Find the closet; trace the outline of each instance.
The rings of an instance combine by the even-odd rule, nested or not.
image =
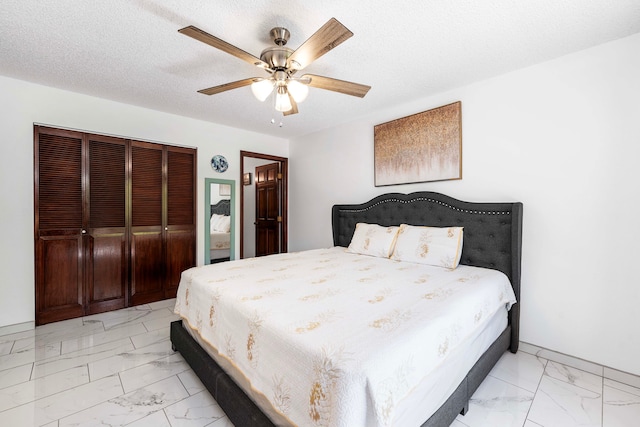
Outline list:
[[[195,265],[196,238],[195,233],[196,150],[192,149],[40,126],[34,126],[35,285],[36,325],[152,302],[174,297],[182,271]]]

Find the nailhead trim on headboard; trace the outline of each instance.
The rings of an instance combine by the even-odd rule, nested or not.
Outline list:
[[[438,204],[453,210],[460,212],[474,214],[505,215],[509,215],[512,213],[509,211],[482,211],[461,209],[441,201],[429,198],[418,197],[413,199],[407,200],[401,200],[396,198],[392,198],[384,200],[379,201],[372,205],[362,209],[340,209],[341,212],[363,212],[371,209],[381,204],[386,203],[392,202],[401,203],[411,203],[417,201],[425,201]]]

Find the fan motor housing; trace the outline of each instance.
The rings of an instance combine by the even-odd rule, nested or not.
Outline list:
[[[263,50],[261,54],[260,59],[268,64],[270,68],[276,70],[281,69],[285,69],[289,68],[289,64],[288,59],[294,51],[292,49],[281,46],[277,46],[275,47],[270,47]]]

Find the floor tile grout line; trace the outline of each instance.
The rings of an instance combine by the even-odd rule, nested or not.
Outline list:
[[[190,396],[191,396],[191,394],[188,389],[184,382],[180,377],[179,375],[184,372],[186,372],[193,369],[190,366],[189,369],[180,373],[176,374],[176,376],[178,380],[182,385]],[[203,386],[203,390],[208,391],[204,385]]]
[[[164,358],[172,357],[174,355],[172,354],[166,355],[160,358],[152,360],[144,364],[121,370],[117,374],[120,376],[120,374],[154,363]],[[188,367],[186,369],[177,373],[168,376],[168,377],[155,381],[152,383],[147,384],[143,387],[139,387],[130,391],[134,391],[147,386],[150,384],[154,384],[158,382],[171,377],[172,376],[176,376],[178,380],[189,395],[189,393],[186,387],[180,379],[178,375],[186,372],[192,368]],[[122,383],[122,376],[120,378]],[[124,389],[124,383],[123,385],[123,391]],[[125,393],[128,393],[125,389]]]
[[[139,347],[141,348],[136,348],[130,337],[125,338],[121,338],[120,340],[128,339],[130,343],[134,350],[126,351],[114,354],[106,355],[104,357],[85,363],[81,363],[77,365],[64,369],[60,371],[54,372],[52,374],[46,375],[36,378],[37,379],[44,378],[50,375],[56,374],[67,370],[76,368],[85,365],[89,368],[88,366],[90,363],[94,363],[99,362],[112,357],[120,355],[124,353],[130,353],[131,351],[135,351],[143,349],[146,347],[168,340],[168,338],[163,339],[163,340],[151,343],[145,346]],[[74,357],[92,357],[92,353],[79,356]],[[156,361],[167,356],[163,355],[157,358],[152,360],[151,362]],[[96,380],[104,378],[115,374],[112,374],[105,377],[97,378]],[[36,364],[34,362],[34,367],[32,367],[32,372]],[[81,351],[88,349],[78,350]],[[90,374],[90,368],[89,370],[89,376]],[[64,358],[60,360],[64,360]],[[110,350],[105,350],[108,351]],[[121,372],[123,371],[118,371]],[[31,379],[34,380],[36,379]]]
[[[113,399],[114,398],[111,398],[97,403],[91,406],[84,408],[81,409],[75,412],[69,414],[63,417],[56,420],[59,426],[61,420],[72,416],[81,412],[95,407],[109,401]],[[123,393],[115,397],[119,397],[123,395],[124,393]],[[109,377],[106,377],[99,379],[100,380]],[[122,384],[120,389],[124,392],[122,388]],[[88,384],[91,382],[87,383]]]
[[[119,341],[123,341],[128,339],[134,350],[139,350],[148,346],[153,345],[168,339],[168,337],[160,341],[154,342],[140,347],[136,347],[132,339],[132,335],[127,335],[129,336],[124,336],[115,340],[99,344],[102,345],[111,344]],[[91,356],[91,354],[82,355],[78,355],[74,356],[73,353],[77,353],[87,351],[92,347],[85,347],[87,348],[82,348],[69,353],[61,354],[57,356],[53,356],[49,358],[35,361],[34,363],[42,362],[52,358],[59,357],[65,359],[70,358],[87,356]],[[104,359],[98,359],[91,362],[95,362]],[[105,358],[113,357],[112,356],[105,356]],[[149,333],[148,331],[144,333]],[[137,336],[137,334],[133,336]]]
[[[630,385],[614,380],[607,378],[611,381],[630,387],[638,391],[637,393],[631,392],[627,390],[624,390],[621,388],[611,384],[606,385],[603,380],[603,389],[605,385],[606,386],[607,386],[618,391],[619,391],[636,396],[640,398],[640,388]]]
[[[583,372],[597,377],[601,379],[604,385],[604,376],[602,375],[595,374],[591,372],[587,371],[568,365],[552,360],[547,360],[549,362]],[[581,389],[595,393],[594,391],[587,388],[581,386],[577,384],[562,380],[551,376],[546,373],[546,366],[542,376],[546,375],[551,378],[571,385]]]
[[[124,322],[116,324],[112,327],[108,328],[105,327],[105,331],[111,331],[119,329],[125,328],[133,324],[139,323],[143,325],[146,330],[146,325],[144,325],[144,321],[152,321],[161,319],[162,317],[155,319],[142,319],[143,316],[134,319],[130,319]],[[166,310],[171,313],[163,317],[170,317],[173,313],[165,307],[161,309],[157,310],[150,310],[149,313],[154,312]]]
[[[59,344],[59,354],[52,356],[36,360],[34,357],[34,362],[40,362],[57,357],[60,357],[64,355],[62,352],[62,340],[60,341],[56,340],[56,341],[47,342],[42,345],[37,345],[32,348],[28,348],[15,353],[9,353],[12,354],[16,354],[25,353],[29,351],[34,351],[34,354],[38,348],[44,348],[48,346],[52,346],[54,344]],[[84,338],[90,336],[94,334],[86,334],[88,335],[82,335],[76,338]],[[70,354],[71,352],[64,354]],[[81,350],[76,351],[82,351]]]
[[[0,415],[4,412],[10,411],[23,406],[31,404],[60,394],[68,392],[79,387],[85,386],[91,383],[89,380],[88,382],[68,388],[69,389],[60,390],[55,393],[40,397],[36,399],[28,401],[7,409],[0,411]],[[78,368],[78,366],[75,367],[70,369]],[[92,405],[90,408],[97,405]],[[59,372],[64,372],[63,370]],[[103,379],[109,377],[104,377]],[[102,403],[104,402],[99,402]],[[87,409],[89,408],[84,408]],[[65,418],[67,417],[62,417]]]
[[[162,411],[165,418],[166,419],[169,426],[172,426],[171,420],[169,418],[165,410],[167,408],[162,408]],[[185,388],[186,390],[186,387]]]
[[[131,334],[120,336],[122,337],[112,339],[108,341],[106,341],[100,344],[106,344],[121,340],[128,338],[130,339],[133,337],[139,336],[150,333],[150,332],[154,332],[154,330],[149,331],[146,327],[143,322],[136,322],[139,323],[145,328],[145,332],[136,333],[131,335]],[[114,330],[106,330],[102,332],[99,333],[102,334],[109,333],[109,332]],[[132,343],[135,349],[139,349],[136,347],[134,342],[132,340]],[[64,354],[69,354],[73,352],[69,352],[67,353],[61,353],[61,355]],[[79,349],[77,350],[73,350],[76,351],[81,351],[84,349]],[[88,336],[80,337],[81,338],[88,337],[91,335],[86,335]],[[115,330],[120,329],[124,329],[124,327],[122,328],[118,328]]]
[[[534,355],[538,360],[542,359],[546,361],[543,365],[543,369],[542,374],[538,380],[538,384],[535,391],[532,399],[531,404],[530,404],[525,417],[525,424],[528,419],[529,421],[529,416],[537,395],[540,389],[540,386],[545,375],[547,364],[548,366],[549,360],[540,356],[536,355]]]
[[[112,400],[113,399],[122,397],[129,394],[134,393],[145,388],[163,381],[167,380],[172,377],[175,376],[182,386],[186,394],[184,398],[177,400],[169,405],[152,412],[138,419],[133,420],[124,426],[134,423],[155,412],[162,411],[166,408],[191,397],[191,396],[186,388],[182,383],[177,375],[178,374],[174,374],[137,388],[133,390],[126,392],[122,383],[122,379],[119,374],[126,371],[119,371],[116,375],[117,375],[121,385],[122,393],[114,398],[101,402],[88,408],[85,408],[73,414],[71,414],[62,418],[66,418],[79,412],[81,412],[96,406]],[[171,425],[170,420],[168,425]],[[59,418],[58,422],[61,420]],[[166,412],[165,415],[166,418]]]
[[[501,378],[498,377],[489,373],[487,376],[500,381],[509,385],[515,387],[528,393],[535,393],[517,384],[514,384],[508,380]]]
[[[602,383],[601,392],[601,408],[600,421],[600,425],[604,427],[604,386],[605,388],[604,379],[604,368],[603,371]]]
[[[34,362],[28,362],[5,369],[0,369],[0,373],[14,369],[15,369],[26,366],[27,365],[32,365],[31,372],[29,376],[29,380],[25,381],[22,381],[16,384],[18,384],[30,381],[32,373],[33,373],[33,368]],[[0,387],[0,390],[15,385],[15,384],[12,384],[12,385],[4,387]]]

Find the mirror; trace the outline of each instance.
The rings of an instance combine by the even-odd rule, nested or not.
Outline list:
[[[204,217],[205,223],[204,230],[205,234],[204,239],[205,246],[204,253],[204,265],[208,264],[227,261],[235,259],[235,181],[209,178],[205,178],[205,190]]]

